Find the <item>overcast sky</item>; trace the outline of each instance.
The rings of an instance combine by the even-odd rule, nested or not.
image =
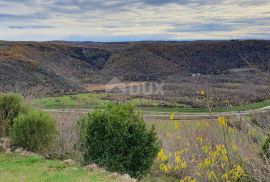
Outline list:
[[[270,0],[0,0],[0,40],[61,40],[84,41],[127,41],[150,40],[187,40],[210,39],[270,39]]]

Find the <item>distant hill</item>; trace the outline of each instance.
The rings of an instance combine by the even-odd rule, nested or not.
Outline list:
[[[34,93],[38,95],[48,95],[64,93],[73,93],[85,91],[82,85],[90,83],[106,83],[115,76],[126,81],[155,81],[170,78],[174,80],[184,75],[198,74],[207,75],[217,75],[230,74],[230,69],[240,69],[250,67],[254,67],[259,68],[265,71],[269,71],[270,67],[270,41],[253,41],[213,41],[177,42],[135,42],[113,43],[75,42],[64,42],[60,41],[50,42],[0,42],[0,87],[2,91],[20,91],[26,93]]]

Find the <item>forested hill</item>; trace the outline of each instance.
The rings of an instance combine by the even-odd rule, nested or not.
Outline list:
[[[71,93],[83,90],[82,85],[88,83],[105,83],[115,76],[127,81],[136,81],[159,80],[169,76],[177,78],[181,76],[196,73],[204,74],[208,75],[229,74],[230,70],[254,67],[259,68],[265,71],[269,71],[270,67],[270,41],[250,41],[205,41],[183,42],[135,42],[113,43],[75,42],[62,42],[58,41],[50,42],[10,42],[0,41],[0,87],[2,91],[16,91],[33,92],[33,90],[38,90],[45,94],[60,93]]]

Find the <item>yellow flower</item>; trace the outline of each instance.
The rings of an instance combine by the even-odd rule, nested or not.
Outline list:
[[[237,165],[229,172],[232,177],[232,179],[236,181],[240,179],[241,177],[245,175],[245,171],[243,169],[240,165]]]
[[[214,164],[214,159],[208,159],[208,158],[204,160],[200,163],[199,164],[199,168],[202,169],[208,168],[212,165]]]
[[[222,175],[222,178],[226,180],[224,181],[229,181],[229,173],[226,173]]]
[[[179,122],[175,121],[174,120],[174,125],[175,129],[179,129],[180,127],[180,126]]]
[[[202,151],[206,154],[209,152],[210,148],[208,145],[204,145],[202,148]]]
[[[164,161],[163,162],[168,160],[168,158],[165,154],[164,149],[161,149],[159,153],[158,152],[158,157],[156,158],[160,161]]]
[[[220,145],[216,145],[216,151],[218,152],[222,152],[225,148],[226,147],[222,144]]]
[[[174,120],[175,113],[173,111],[170,115],[170,120]]]
[[[171,168],[170,165],[166,164],[161,164],[160,167],[160,171],[161,169],[164,173],[168,173],[169,172]]]
[[[223,155],[222,158],[222,159],[224,162],[228,162],[229,161],[227,155]]]
[[[175,167],[175,171],[178,171],[180,168],[177,164]]]
[[[225,118],[226,117],[222,116],[218,118],[218,124],[223,127],[226,127],[227,125],[226,120],[225,122]]]
[[[217,152],[210,151],[209,154],[209,155],[211,158],[215,158],[217,156]]]
[[[187,168],[187,163],[184,161],[183,160],[180,166],[182,170],[183,168],[183,170]]]
[[[176,156],[175,157],[175,162],[176,164],[180,164],[182,161],[181,157],[178,155]]]

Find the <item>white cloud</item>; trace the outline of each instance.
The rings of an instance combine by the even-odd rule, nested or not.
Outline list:
[[[201,1],[195,0],[191,1],[183,0],[178,1],[172,0],[167,1],[155,0],[114,0],[110,1],[78,0],[46,0],[7,1],[0,0],[1,11],[0,16],[1,23],[0,28],[1,32],[0,39],[11,40],[34,40],[73,39],[79,38],[92,39],[106,37],[106,40],[115,40],[115,37],[132,40],[132,36],[137,41],[140,37],[144,39],[148,38],[153,39],[177,39],[181,40],[194,39],[225,39],[252,38],[269,39],[270,21],[270,3],[265,0],[254,1],[248,0],[213,0]]]

